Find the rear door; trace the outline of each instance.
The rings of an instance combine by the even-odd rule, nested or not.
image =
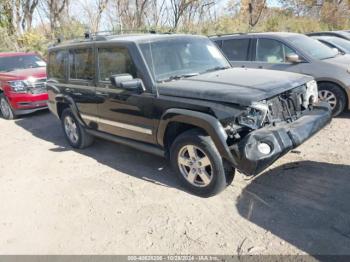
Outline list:
[[[154,122],[153,115],[155,95],[151,91],[147,90],[143,93],[117,88],[112,85],[110,79],[111,75],[124,74],[129,74],[136,78],[143,78],[139,75],[127,46],[121,45],[100,45],[96,48],[97,52],[98,78],[96,93],[101,102],[98,105],[98,130],[116,135],[151,143],[155,142]]]
[[[249,67],[251,62],[252,62],[251,51],[251,39],[248,37],[241,38],[225,39],[224,38],[221,42],[220,46],[222,50],[226,56],[229,60],[232,66],[237,67]]]
[[[84,121],[92,128],[96,128],[96,123],[93,121],[91,121],[91,117],[97,117],[97,107],[98,101],[95,95],[95,72],[94,55],[94,51],[92,46],[88,47],[70,49],[68,56],[68,82],[65,86],[65,93],[69,96],[73,98],[75,103],[77,106],[80,114]]]

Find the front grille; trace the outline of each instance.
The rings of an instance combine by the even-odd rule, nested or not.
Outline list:
[[[42,94],[47,92],[45,82],[46,84],[46,80],[45,78],[43,79],[37,79],[32,85],[28,86],[28,91],[33,94]]]
[[[270,122],[274,123],[282,121],[292,122],[300,117],[304,109],[302,105],[303,97],[306,92],[306,85],[301,86],[283,93],[266,101],[269,107],[269,113],[268,117]]]

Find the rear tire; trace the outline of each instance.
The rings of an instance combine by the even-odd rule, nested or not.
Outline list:
[[[66,108],[62,113],[61,118],[62,127],[67,140],[68,140],[69,144],[74,148],[82,149],[87,147],[91,145],[94,141],[94,137],[86,132],[85,128],[79,124],[79,122],[74,115],[71,109],[70,108]]]
[[[179,135],[172,144],[170,150],[170,158],[172,166],[176,171],[181,184],[189,191],[194,194],[203,197],[209,197],[217,194],[223,190],[232,182],[234,173],[232,167],[227,168],[214,143],[210,137],[197,129],[192,129]]]
[[[343,90],[338,86],[332,83],[319,83],[318,86],[319,100],[327,102],[331,105],[332,109],[332,114],[333,116],[337,116],[344,111],[346,104],[346,100],[347,102],[346,96]]]
[[[0,94],[0,110],[2,115],[4,119],[11,120],[16,118],[16,116],[13,111],[10,104],[4,94]]]

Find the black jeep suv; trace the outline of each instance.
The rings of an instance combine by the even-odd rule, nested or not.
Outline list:
[[[327,103],[317,103],[317,85],[312,77],[293,73],[237,68],[232,68],[215,44],[205,37],[186,35],[145,35],[97,36],[84,40],[58,44],[49,49],[48,75],[47,87],[49,96],[49,108],[61,120],[64,133],[73,148],[83,148],[92,144],[94,136],[103,138],[137,148],[141,150],[169,158],[183,185],[193,193],[203,196],[210,196],[219,192],[232,182],[235,169],[247,175],[257,174],[291,149],[299,145],[326,125],[331,120],[331,111]]]

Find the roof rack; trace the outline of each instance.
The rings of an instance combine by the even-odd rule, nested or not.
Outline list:
[[[215,36],[219,37],[223,36],[236,35],[244,35],[249,33],[253,33],[251,32],[245,32],[247,33],[240,32],[236,32],[234,33],[228,33],[220,34],[208,35],[208,37],[215,37]]]
[[[86,38],[84,39],[97,40],[100,38],[106,37],[108,36],[119,35],[135,33],[142,33],[147,34],[145,33],[154,34],[158,33],[154,30],[142,30],[128,29],[126,30],[122,29],[124,30],[110,31],[105,31],[89,32],[85,32],[84,37]]]
[[[85,32],[83,36],[75,37],[74,37],[70,39],[65,39],[62,36],[57,38],[55,43],[52,45],[55,46],[61,44],[64,42],[75,42],[96,41],[100,41],[107,40],[109,36],[128,34],[136,33],[134,34],[154,34],[158,33],[154,30],[146,30],[124,29],[122,30],[106,31],[88,32],[90,31]],[[165,33],[169,34],[169,31]]]
[[[248,32],[242,32],[226,33],[220,34],[208,35],[208,37],[215,37],[215,36],[219,37],[223,36],[238,35],[244,35],[249,34],[260,33],[262,32],[250,31]]]

